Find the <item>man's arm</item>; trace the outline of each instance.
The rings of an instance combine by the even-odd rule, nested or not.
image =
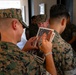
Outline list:
[[[46,70],[52,75],[57,75],[55,65],[54,63],[52,54],[50,52],[50,54],[46,56]]]
[[[46,70],[52,75],[57,75],[56,69],[55,66],[53,59],[52,52],[52,43],[46,40],[46,35],[43,35],[42,38],[42,43],[39,47],[41,51],[42,50],[44,52],[46,61]]]

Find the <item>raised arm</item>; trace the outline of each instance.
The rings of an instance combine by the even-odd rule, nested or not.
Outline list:
[[[46,61],[46,70],[52,75],[57,75],[57,74],[54,62],[52,54],[52,43],[46,40],[46,34],[43,34],[42,39],[42,43],[39,47],[41,51],[42,50],[44,52]]]

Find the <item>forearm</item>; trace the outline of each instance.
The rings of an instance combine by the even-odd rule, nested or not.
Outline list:
[[[49,55],[45,56],[46,60],[46,70],[52,75],[57,75],[57,74],[54,62],[52,54],[50,53]]]

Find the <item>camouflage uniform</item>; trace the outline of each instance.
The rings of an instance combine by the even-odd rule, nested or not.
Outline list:
[[[36,21],[37,25],[38,23],[42,23],[46,21],[47,17],[46,19],[46,15],[37,15]]]
[[[52,43],[53,43],[53,53],[55,64],[57,69],[58,75],[76,75],[76,52],[74,52],[74,51],[70,45],[71,44],[69,44],[64,40],[63,40],[59,34],[55,31],[55,36]]]
[[[72,39],[73,36],[76,36],[76,26],[73,24],[69,23],[66,27],[66,28],[62,34],[61,35],[64,40],[68,42]],[[76,52],[76,41],[75,41],[71,44],[73,48]]]
[[[26,54],[25,52],[20,51],[20,50],[15,44],[7,42],[0,42],[0,75],[45,75],[45,69],[43,67],[43,62],[44,61],[40,62],[42,60],[38,59],[37,58],[36,56],[31,56],[30,54]]]

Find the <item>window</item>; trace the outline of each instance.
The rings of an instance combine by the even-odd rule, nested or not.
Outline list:
[[[0,0],[0,9],[13,8],[20,8],[20,0]]]

